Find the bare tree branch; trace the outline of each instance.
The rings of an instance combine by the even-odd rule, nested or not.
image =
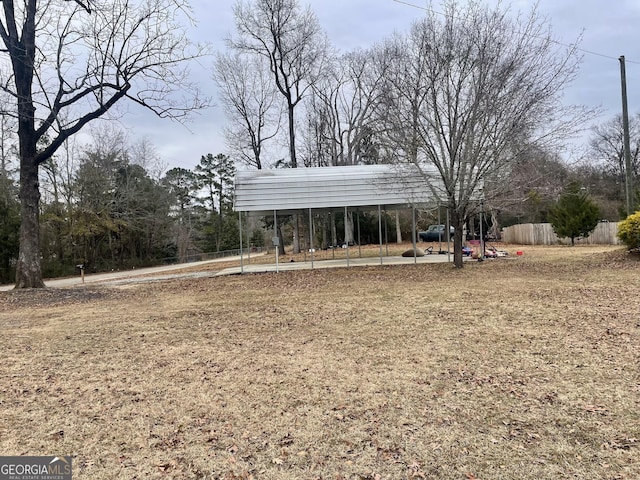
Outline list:
[[[88,13],[91,14],[91,10],[90,3],[89,1],[85,2],[83,2],[80,0],[66,0],[69,1],[73,1],[76,3]]]

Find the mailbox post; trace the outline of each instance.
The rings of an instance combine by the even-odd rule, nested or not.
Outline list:
[[[85,264],[79,264],[75,266],[77,267],[75,268],[79,269],[81,276],[81,280],[84,285],[85,281]]]

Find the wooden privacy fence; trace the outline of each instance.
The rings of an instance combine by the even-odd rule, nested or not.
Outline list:
[[[504,228],[502,234],[502,241],[506,243],[530,245],[540,245],[571,244],[570,238],[558,238],[554,231],[550,223],[541,223],[539,224],[520,224]],[[614,222],[600,222],[590,236],[586,238],[580,238],[575,240],[575,244],[598,244],[617,245],[622,243],[617,237],[618,223]]]

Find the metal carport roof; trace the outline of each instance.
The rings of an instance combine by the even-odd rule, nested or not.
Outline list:
[[[438,197],[445,198],[442,186],[435,168],[427,169],[408,166],[400,167],[392,165],[367,165],[365,166],[352,166],[238,171],[235,178],[235,194],[234,209],[239,212],[248,212],[254,215],[268,215],[276,211],[281,214],[298,213],[311,209],[328,209],[348,207],[404,206],[422,204],[438,204]]]

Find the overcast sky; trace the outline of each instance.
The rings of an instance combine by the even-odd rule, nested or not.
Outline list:
[[[582,34],[583,63],[578,77],[566,94],[567,103],[603,107],[602,121],[608,119],[621,111],[621,96],[619,55],[626,55],[626,63],[630,115],[640,111],[640,0],[539,0],[539,11],[549,18],[554,34],[562,43],[573,43]],[[427,6],[423,0],[408,0],[402,3],[391,0],[310,0],[309,4],[317,15],[332,44],[344,52],[357,47],[367,47],[397,31],[406,31],[412,22],[424,15],[424,10],[407,5]],[[167,120],[157,119],[150,113],[133,110],[121,120],[133,139],[145,136],[155,145],[164,163],[171,167],[193,168],[205,153],[225,153],[225,143],[222,135],[225,119],[220,106],[215,106],[195,116],[187,128]],[[216,49],[224,49],[224,37],[233,30],[232,0],[191,0],[198,25],[192,31],[194,40],[211,42]],[[217,103],[215,87],[210,79],[211,59],[204,59],[192,68],[194,77],[200,81],[202,90]],[[515,0],[503,3],[511,5],[512,10],[530,10],[534,0]],[[492,4],[496,1],[486,0]]]

